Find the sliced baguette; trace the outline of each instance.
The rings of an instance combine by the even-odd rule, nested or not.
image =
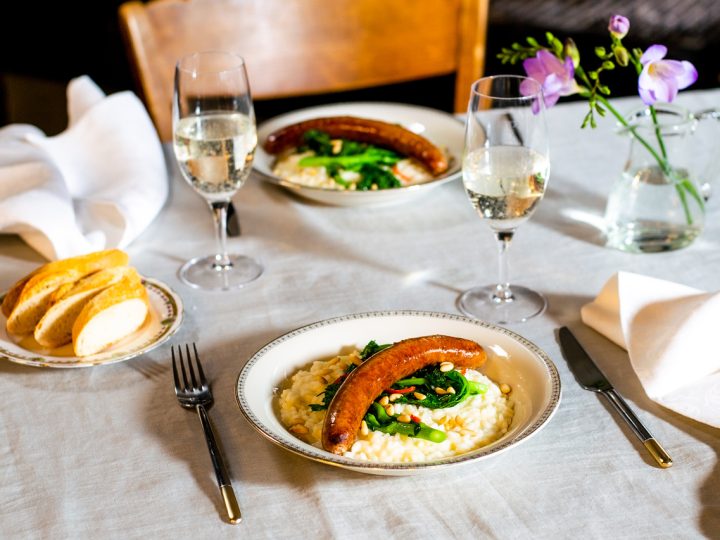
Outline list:
[[[21,335],[33,333],[35,327],[50,306],[51,295],[61,286],[76,281],[83,276],[76,270],[69,269],[63,272],[40,273],[30,278],[23,288],[19,298],[6,323],[7,332],[17,335]]]
[[[55,348],[71,342],[73,324],[84,307],[97,294],[134,272],[129,266],[118,266],[104,269],[89,275],[73,283],[68,283],[61,286],[51,295],[51,305],[44,315],[37,324],[34,331],[35,340],[44,347]]]
[[[68,269],[76,269],[81,276],[109,267],[128,265],[129,259],[128,255],[119,249],[111,249],[47,263],[21,279],[11,287],[5,296],[2,303],[2,313],[9,319],[21,296],[30,280],[40,274],[62,272]]]
[[[108,287],[93,297],[90,301],[85,304],[73,325],[72,334],[72,341],[75,354],[80,357],[88,356],[98,353],[137,330],[143,324],[149,313],[149,300],[145,289],[137,272],[133,269],[131,273],[123,278],[117,283]]]

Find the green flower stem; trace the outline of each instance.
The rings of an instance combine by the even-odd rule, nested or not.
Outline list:
[[[669,164],[667,158],[666,150],[663,143],[654,107],[650,106],[653,122],[662,154],[662,158],[653,147],[638,134],[635,126],[631,126],[627,121],[610,103],[603,95],[596,94],[596,98],[612,113],[619,122],[631,132],[638,142],[642,144],[658,163],[664,174],[673,179],[674,185],[682,204],[686,220],[689,226],[693,224],[693,218],[689,208],[685,190],[687,190],[699,205],[704,213],[704,202],[690,181],[686,178],[677,179],[675,172]]]
[[[627,121],[610,103],[604,96],[598,94],[596,97],[616,118],[620,123],[630,131],[633,135],[648,151],[656,160],[665,174],[670,174],[671,171],[666,159],[662,158],[649,143],[648,143],[637,133],[637,129],[635,126],[631,126]]]
[[[657,117],[656,111],[653,105],[650,105],[649,108],[651,115],[652,120],[655,127],[656,138],[662,155],[665,160],[667,160],[667,154]]]

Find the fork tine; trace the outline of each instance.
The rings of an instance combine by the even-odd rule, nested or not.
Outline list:
[[[173,372],[175,388],[176,394],[181,390],[176,362],[175,353],[175,348],[173,345],[171,348],[171,352]]]
[[[186,349],[187,361],[188,367],[192,383],[192,388],[197,390],[198,386],[196,380],[191,353],[190,354],[189,344],[184,345]],[[197,361],[197,355],[196,358]]]
[[[193,348],[198,371],[199,381],[202,387],[204,388],[208,386],[208,383],[203,370],[199,357],[195,342],[193,342]]]
[[[185,392],[190,390],[189,383],[185,367],[185,362],[183,356],[182,346],[178,345],[178,349],[179,363],[181,368],[183,384],[182,388]]]

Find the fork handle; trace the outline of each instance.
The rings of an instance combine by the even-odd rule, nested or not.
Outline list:
[[[208,415],[205,407],[201,405],[197,405],[197,410],[204,432],[206,441],[217,480],[226,509],[229,521],[233,524],[240,523],[242,516],[235,495],[228,472],[221,453]]]

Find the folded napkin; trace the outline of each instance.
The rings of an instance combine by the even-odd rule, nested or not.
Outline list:
[[[648,396],[658,403],[679,413],[715,427],[720,427],[720,343],[717,332],[720,319],[720,293],[709,293],[675,283],[626,272],[619,272],[607,282],[596,299],[581,309],[582,321],[628,351],[631,364]]]
[[[27,125],[13,125],[0,129],[0,233],[17,233],[30,245],[48,259],[59,259],[113,247],[124,248],[146,228],[162,208],[168,194],[168,173],[159,139],[143,105],[132,92],[121,92],[107,97],[88,77],[80,77],[70,82],[67,90],[69,125],[59,136],[47,137],[37,128]]]

